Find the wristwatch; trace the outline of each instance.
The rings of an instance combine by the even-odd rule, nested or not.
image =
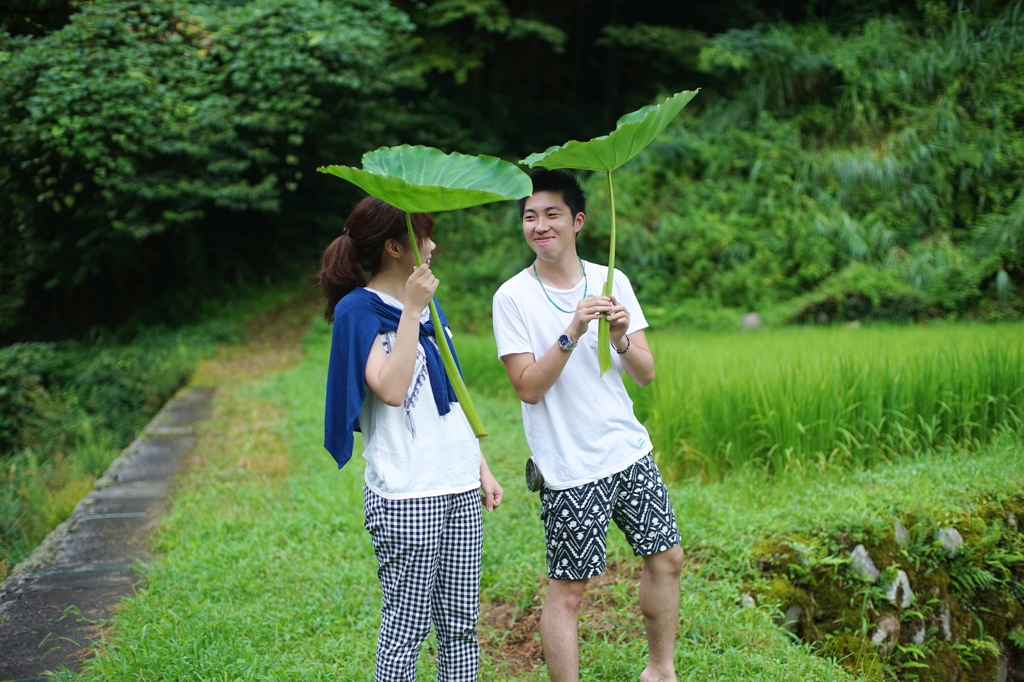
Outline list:
[[[578,345],[577,342],[573,342],[569,334],[567,333],[562,333],[558,338],[557,342],[560,348],[565,351],[571,351]]]

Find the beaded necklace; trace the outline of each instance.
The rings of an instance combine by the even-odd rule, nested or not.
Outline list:
[[[568,314],[572,314],[573,310],[565,310],[555,303],[548,293],[541,280],[537,271],[535,259],[532,265],[534,275],[549,301],[560,311]],[[583,298],[587,298],[588,287],[588,283],[585,268],[582,259],[578,257],[584,280],[585,286],[583,294]]]

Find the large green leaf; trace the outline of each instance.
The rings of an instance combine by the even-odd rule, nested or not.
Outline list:
[[[623,165],[643,150],[669,123],[696,94],[699,90],[679,92],[656,105],[649,105],[623,116],[617,121],[616,128],[609,134],[584,142],[573,140],[559,146],[552,146],[543,152],[531,154],[520,162],[531,167],[539,166],[551,169],[559,168],[598,171],[611,171]]]
[[[602,171],[607,174],[611,212],[608,267],[608,275],[602,291],[603,296],[610,296],[613,288],[616,236],[616,223],[612,171],[623,165],[647,147],[652,141],[700,90],[679,92],[656,105],[649,105],[621,117],[611,133],[586,142],[570,141],[563,145],[550,147],[545,152],[532,154],[520,162],[531,167],[539,166],[550,169],[569,169]],[[598,348],[599,370],[602,375],[611,367],[609,322],[603,317],[598,323]]]
[[[496,201],[523,198],[532,192],[532,183],[529,177],[515,165],[490,156],[469,156],[457,153],[446,154],[432,147],[403,145],[396,147],[384,147],[362,155],[362,170],[340,165],[321,167],[317,171],[335,175],[356,185],[371,195],[405,212],[408,233],[417,266],[422,263],[411,221],[411,214],[461,209]],[[438,343],[443,364],[467,419],[479,438],[487,434],[455,362],[449,343]],[[431,319],[436,329],[442,329],[436,304],[433,300],[429,304]]]
[[[369,194],[407,212],[415,213],[434,212],[461,209],[497,201],[523,198],[531,193],[532,185],[528,176],[517,166],[497,158],[483,155],[469,156],[457,153],[447,154],[433,147],[403,145],[395,147],[384,147],[362,155],[362,169],[339,165],[320,167],[318,171],[336,175],[358,186]]]

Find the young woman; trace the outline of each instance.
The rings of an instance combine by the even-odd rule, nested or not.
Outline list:
[[[482,540],[481,503],[490,511],[500,504],[503,492],[490,471],[446,374],[437,347],[450,333],[442,313],[444,333],[438,334],[430,321],[428,305],[439,282],[430,270],[434,221],[430,214],[413,214],[412,221],[423,263],[416,267],[403,212],[373,197],[366,197],[353,208],[341,235],[324,250],[318,282],[326,299],[325,318],[334,324],[328,372],[324,443],[341,467],[351,457],[354,430],[362,431],[366,464],[364,495],[366,522],[378,561],[383,600],[374,680],[378,682],[415,681],[418,650],[432,622],[438,638],[438,681],[476,681],[479,652],[476,636]]]

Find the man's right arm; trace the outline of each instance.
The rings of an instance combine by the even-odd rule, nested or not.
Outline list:
[[[537,404],[546,391],[555,383],[569,359],[571,351],[561,350],[556,341],[538,362],[533,353],[523,353],[506,355],[501,358],[505,366],[507,374],[521,401],[530,404]]]
[[[518,353],[501,356],[510,380],[514,387],[520,400],[528,404],[537,404],[546,392],[556,382],[567,363],[573,351],[562,350],[556,338],[543,356],[538,360],[533,353]],[[586,332],[590,321],[597,319],[611,308],[611,298],[600,296],[591,296],[579,302],[571,322],[565,331],[573,343],[577,343]]]

